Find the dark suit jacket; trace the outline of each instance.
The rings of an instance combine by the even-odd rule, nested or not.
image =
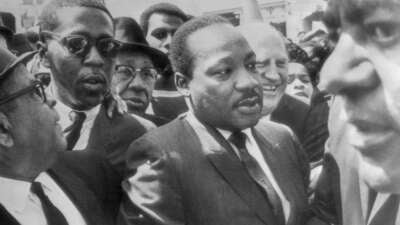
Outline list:
[[[121,190],[120,186],[121,178],[119,174],[109,165],[107,161],[92,153],[80,151],[63,152],[54,167],[48,170],[49,174],[64,191],[80,212],[88,225],[110,225],[115,224],[115,220],[121,196]],[[0,224],[14,225],[20,225],[0,204]]]
[[[111,163],[117,170],[122,172],[125,165],[125,153],[130,143],[143,135],[146,131],[145,127],[132,116],[127,113],[120,115],[116,111],[111,119],[106,115],[106,110],[104,106],[102,106],[94,122],[86,149],[94,152],[102,156],[107,156],[107,157]]]
[[[214,146],[203,146],[196,132],[184,118],[178,118],[171,123],[151,131],[130,145],[128,156],[127,165],[132,176],[128,179],[131,183],[123,182],[124,189],[130,189],[133,195],[123,200],[119,219],[120,224],[163,224],[220,225],[224,224],[237,225],[273,225],[277,224],[271,208],[263,192],[244,169],[240,161],[226,140],[218,140]],[[304,225],[309,215],[309,208],[307,204],[308,165],[306,161],[306,157],[296,139],[289,133],[289,129],[275,123],[270,122],[266,124],[260,124],[252,130],[256,140],[281,189],[291,204],[291,212],[288,225]]]
[[[310,162],[321,160],[323,155],[325,142],[328,136],[327,121],[327,115],[328,108],[326,103],[322,103],[314,104],[310,107],[304,103],[286,94],[282,98],[277,107],[271,114],[271,120],[275,122],[282,123],[290,127],[295,133],[307,154]]]

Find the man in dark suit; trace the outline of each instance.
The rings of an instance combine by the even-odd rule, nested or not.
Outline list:
[[[336,95],[332,109],[342,113],[331,114],[330,127],[330,135],[328,143],[331,165],[336,165],[340,180],[339,190],[341,202],[340,220],[345,224],[366,224],[370,225],[381,224],[400,224],[399,194],[400,190],[400,168],[399,164],[400,154],[399,148],[400,142],[400,109],[399,105],[400,87],[399,72],[400,40],[399,35],[400,31],[399,20],[400,5],[398,1],[385,0],[379,1],[360,0],[360,1],[348,0],[331,1],[327,13],[326,19],[329,28],[331,37],[338,37],[336,47],[326,62],[321,72],[321,89]],[[339,191],[333,190],[333,194]]]
[[[124,161],[124,153],[130,142],[142,135],[145,131],[144,127],[134,118],[126,113],[118,114],[109,105],[104,103],[109,95],[112,72],[112,63],[118,43],[113,39],[114,31],[113,18],[101,0],[70,0],[66,1],[52,0],[44,7],[40,17],[41,38],[44,42],[40,53],[42,57],[42,64],[51,70],[51,82],[48,91],[60,102],[55,106],[61,118],[60,123],[67,138],[67,150],[95,149],[97,153],[108,156],[114,165]],[[111,117],[108,113],[114,114]]]
[[[129,177],[122,183],[127,196],[123,202],[119,219],[120,224],[206,224],[211,225],[230,224],[234,225],[261,224],[305,224],[311,213],[307,203],[307,189],[309,169],[305,155],[290,129],[285,126],[270,122],[260,123],[256,126],[261,116],[262,98],[261,78],[255,66],[255,55],[242,35],[228,22],[220,17],[209,16],[193,19],[181,27],[173,38],[170,57],[176,74],[176,82],[179,90],[185,97],[191,108],[189,112],[164,126],[149,132],[130,146],[127,162]]]
[[[0,48],[0,171],[0,224],[19,225],[40,225],[44,224],[53,225],[114,224],[117,208],[120,198],[119,175],[101,158],[88,152],[65,152],[66,143],[62,135],[62,131],[58,123],[59,117],[54,108],[56,101],[45,94],[43,82],[33,79],[22,64],[26,59],[25,57],[17,59],[7,50]]]

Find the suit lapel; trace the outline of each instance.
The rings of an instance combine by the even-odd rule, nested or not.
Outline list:
[[[3,205],[0,204],[0,224],[15,225],[20,225],[20,223],[5,209]]]
[[[87,225],[94,224],[101,224],[105,223],[98,218],[102,218],[102,212],[98,204],[92,204],[98,202],[93,192],[89,191],[88,187],[84,184],[82,180],[75,176],[71,176],[71,173],[63,170],[59,171],[56,169],[50,169],[48,172],[49,174],[63,190],[72,202],[77,208],[87,223]]]
[[[230,145],[222,136],[222,135],[213,128],[205,126],[207,130],[202,132],[195,128],[195,131],[202,145],[202,149],[211,163],[231,187],[258,217],[266,224],[277,224],[275,216],[264,194],[248,174],[238,158],[235,154],[234,151]]]
[[[280,157],[279,150],[280,152],[280,147],[278,143],[274,146],[263,136],[255,129],[253,127],[252,132],[254,137],[257,142],[266,162],[272,173],[278,185],[283,193],[290,204],[290,213],[288,223],[289,224],[293,223],[290,221],[297,221],[296,217],[297,213],[293,211],[296,209],[295,204],[296,190],[296,186],[294,182],[292,177],[286,172],[288,168],[284,168],[286,164],[283,157]]]

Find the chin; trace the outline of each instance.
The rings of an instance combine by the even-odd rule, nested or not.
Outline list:
[[[392,171],[388,172],[381,166],[377,163],[373,162],[372,161],[361,156],[359,166],[359,174],[362,180],[371,188],[378,192],[385,193],[393,193],[400,194],[400,171]]]

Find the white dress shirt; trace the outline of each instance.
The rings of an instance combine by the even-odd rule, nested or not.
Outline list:
[[[272,185],[279,197],[281,201],[286,222],[288,221],[290,214],[290,204],[286,197],[283,193],[275,179],[273,174],[264,158],[264,157],[256,141],[255,140],[250,128],[243,130],[246,135],[246,147],[250,155],[255,158],[255,159],[260,166]],[[205,137],[204,135],[211,136],[207,130],[201,122],[195,117],[193,113],[189,111],[186,115],[186,119],[196,132],[202,132],[198,137]],[[231,131],[221,130],[223,129],[217,129],[227,141],[232,133]],[[239,158],[239,153],[237,149],[234,144],[228,141],[230,143]]]
[[[22,225],[47,225],[46,218],[41,205],[40,199],[30,190],[31,184],[30,182],[0,177],[0,204]],[[64,192],[52,178],[45,172],[43,172],[34,180],[41,183],[44,191],[47,196],[53,204],[64,216],[69,224],[80,225],[87,225],[83,217],[76,207]]]
[[[86,118],[82,126],[82,128],[80,132],[80,136],[76,144],[75,145],[73,150],[82,150],[86,148],[90,135],[91,130],[93,126],[95,120],[100,110],[100,105],[97,106],[87,111],[80,111],[85,113],[86,114]],[[60,119],[59,123],[61,126],[63,130],[72,125],[73,121],[71,115],[72,109],[58,100],[55,106],[55,110],[59,113],[60,117]]]

